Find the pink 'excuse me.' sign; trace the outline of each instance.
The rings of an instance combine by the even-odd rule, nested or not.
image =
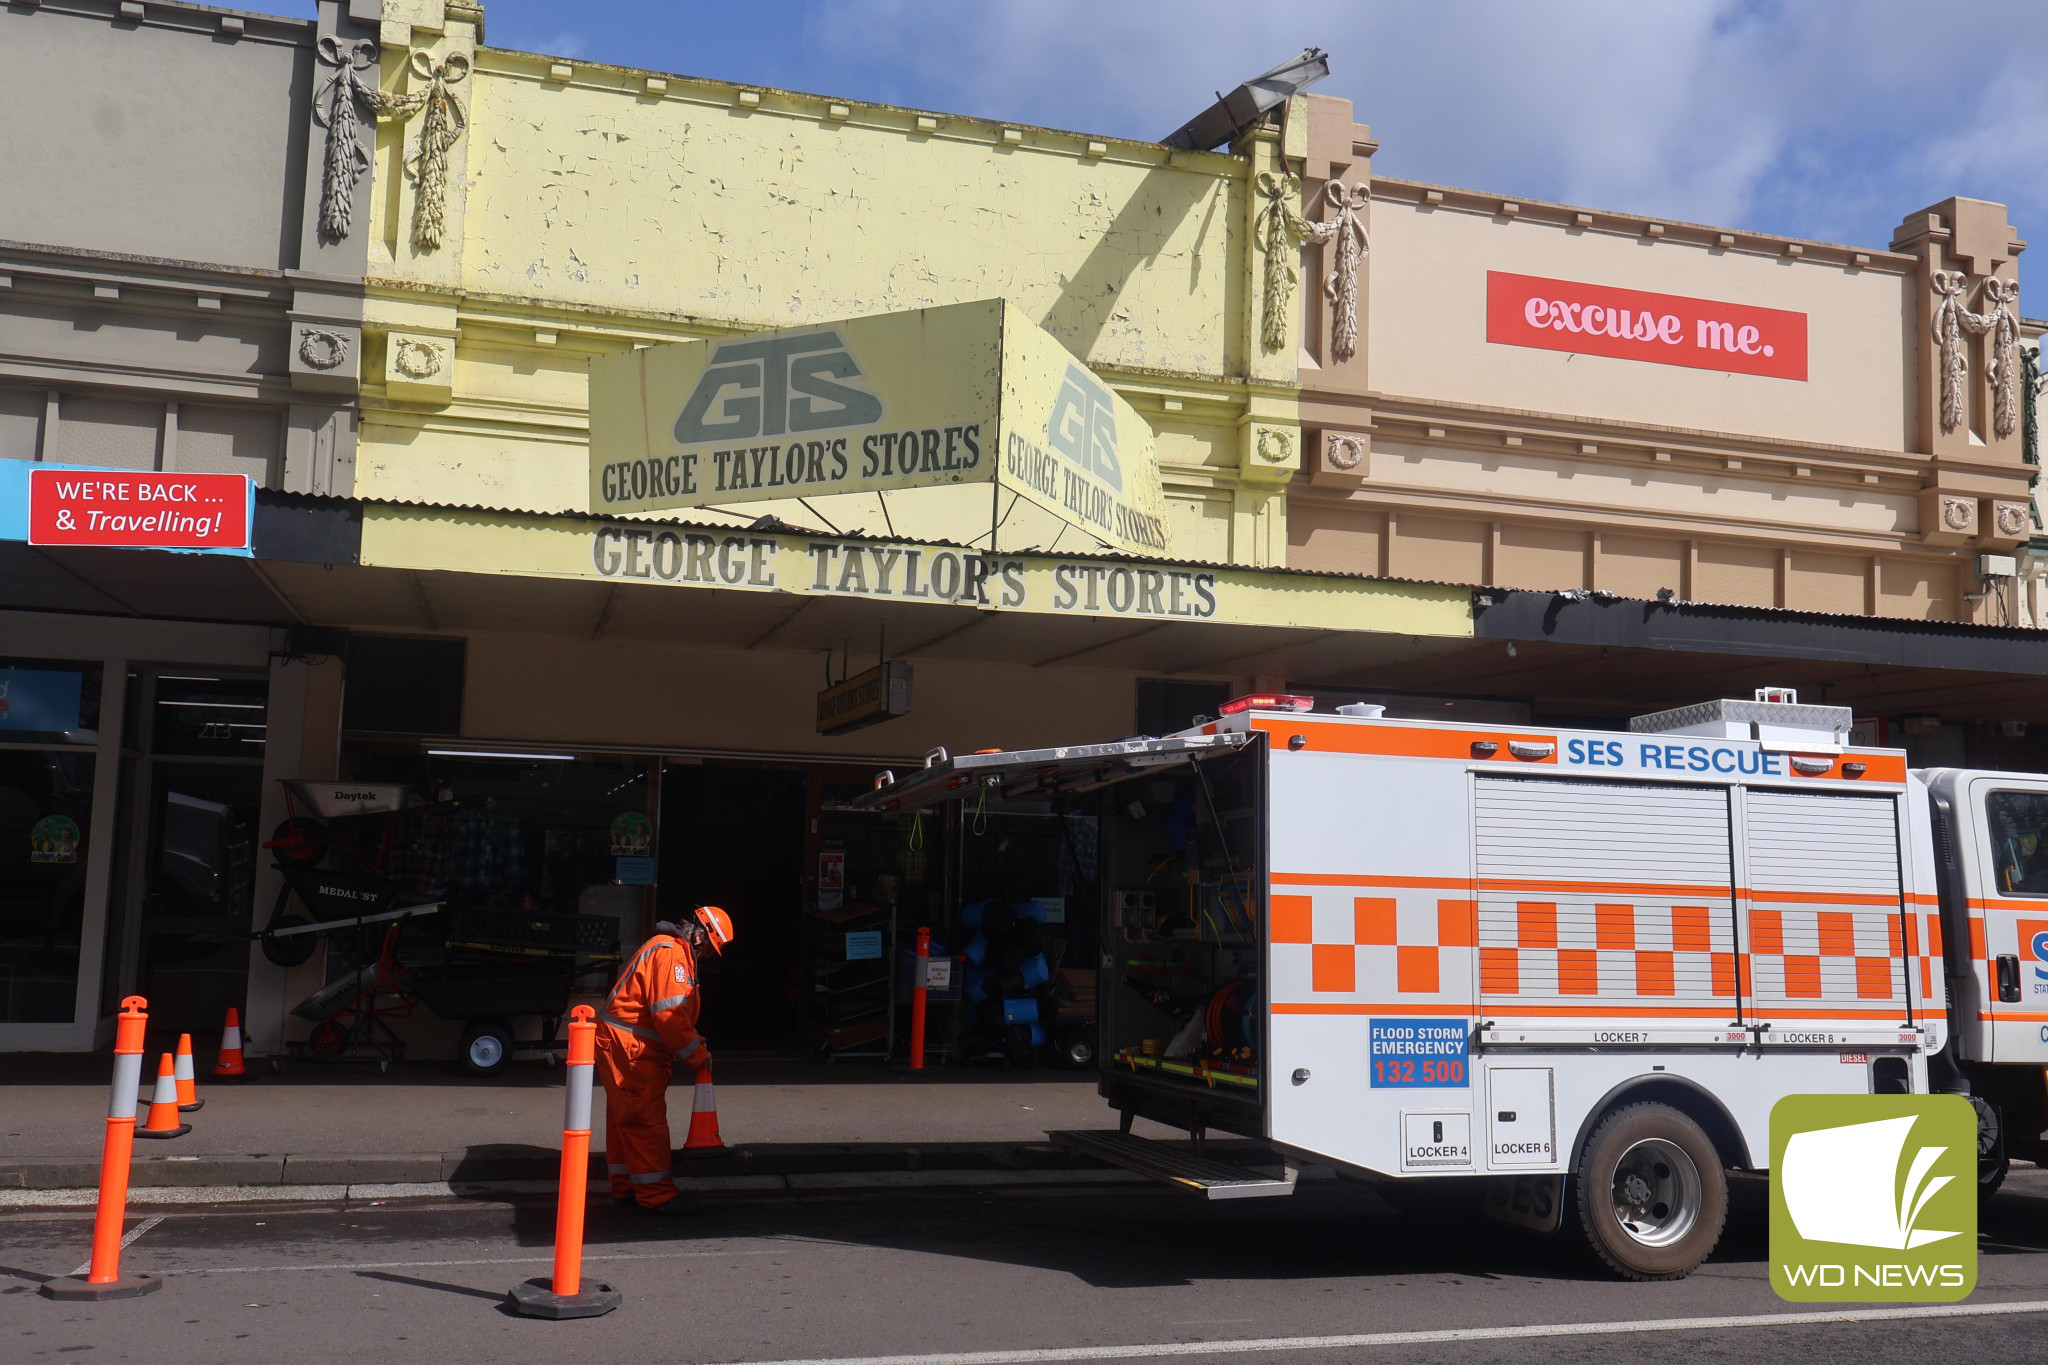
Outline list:
[[[1800,381],[1807,380],[1807,317],[1806,313],[1492,271],[1487,274],[1487,338],[1488,342]]]

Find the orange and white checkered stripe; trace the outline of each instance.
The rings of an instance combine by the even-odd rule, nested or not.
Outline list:
[[[1831,897],[1827,902],[1754,888],[1749,895],[1745,994],[1754,1001],[1753,1014],[1767,1020],[1777,1008],[1804,1015],[1817,1008],[1861,1015],[1872,1012],[1903,1019],[1908,999],[1902,919],[1896,902]]]
[[[1269,901],[1273,999],[1278,1004],[1340,1008],[1352,1004],[1467,1012],[1472,1006],[1476,914],[1468,883],[1461,879],[1345,877],[1318,884],[1308,877],[1277,878]]]
[[[1726,892],[1609,896],[1576,892],[1549,896],[1482,894],[1479,905],[1480,994],[1487,1010],[1511,1013],[1519,1006],[1568,1007],[1598,999],[1609,1006],[1627,998],[1658,1006],[1699,1005],[1709,1014],[1733,1014],[1737,984],[1731,908]]]

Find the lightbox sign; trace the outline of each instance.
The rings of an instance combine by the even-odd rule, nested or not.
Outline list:
[[[1806,313],[1492,271],[1487,275],[1487,341],[1494,343],[1805,382],[1808,378]]]
[[[590,508],[607,515],[856,493],[995,485],[1117,550],[1156,557],[1170,548],[1150,425],[1051,336],[1002,300],[988,300],[722,339],[674,342],[590,361],[591,448]],[[965,503],[959,540],[977,540],[1001,519],[996,500]]]

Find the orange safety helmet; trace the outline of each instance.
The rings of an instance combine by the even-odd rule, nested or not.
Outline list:
[[[704,929],[714,950],[720,954],[735,936],[730,916],[721,908],[714,906],[700,906],[694,912],[697,921]]]

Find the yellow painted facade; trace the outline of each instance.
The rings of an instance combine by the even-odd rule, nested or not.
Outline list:
[[[588,509],[587,360],[638,345],[732,334],[1000,297],[1082,359],[1154,427],[1175,559],[1277,567],[1286,561],[1286,485],[1301,463],[1294,346],[1265,349],[1257,332],[1261,255],[1253,246],[1255,175],[1279,153],[1273,134],[1259,133],[1244,156],[1212,154],[480,47],[481,11],[440,0],[392,0],[384,6],[382,88],[423,95],[438,71],[463,125],[449,152],[438,246],[421,243],[419,199],[432,174],[418,151],[426,114],[380,123],[366,318],[364,412],[354,492],[364,498],[558,513]],[[847,533],[898,534],[872,493],[748,504],[722,518],[740,526],[764,514]]]

